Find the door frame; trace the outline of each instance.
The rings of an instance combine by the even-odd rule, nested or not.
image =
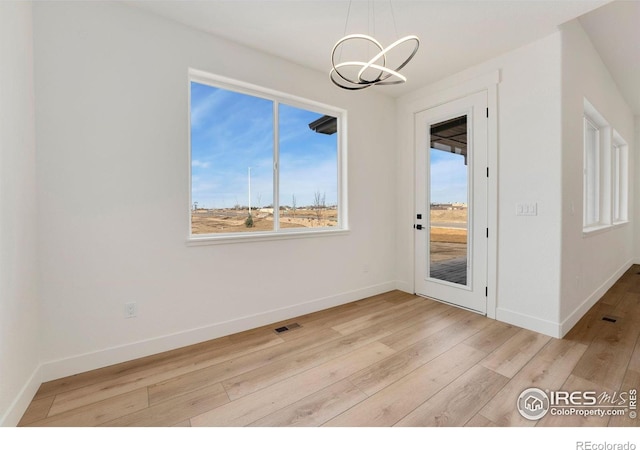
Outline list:
[[[415,115],[421,112],[482,91],[486,91],[489,115],[487,123],[487,158],[489,171],[487,201],[487,223],[489,230],[487,241],[487,317],[495,319],[498,300],[498,252],[498,157],[498,86],[500,82],[500,71],[496,70],[484,75],[461,82],[453,79],[423,88],[409,98],[402,99],[398,104],[401,120],[405,120],[406,126],[400,128],[402,133],[407,133],[400,139],[403,151],[411,153],[411,210],[410,217],[402,221],[407,233],[411,233],[411,249],[405,247],[411,254],[402,256],[411,258],[411,271],[406,272],[411,281],[403,286],[404,289],[412,289],[415,294],[415,232],[412,227],[415,223],[415,144]]]
[[[484,109],[488,108],[486,89],[461,98],[415,114],[416,145],[415,152],[415,213],[427,216],[416,220],[416,231],[414,238],[416,259],[414,265],[416,273],[414,277],[414,290],[416,294],[440,300],[485,315],[487,310],[487,294],[485,290],[487,283],[487,237],[484,230],[488,227],[487,217],[488,211],[488,179],[485,170],[488,165],[487,137],[488,127]],[[430,165],[430,151],[431,127],[437,123],[462,116],[466,118],[466,128],[468,147],[465,165],[467,169],[467,200],[468,206],[466,260],[467,276],[465,286],[441,280],[431,275],[430,268],[433,263],[431,255],[431,237],[430,198],[431,194]],[[418,223],[423,225],[423,231],[419,231]]]

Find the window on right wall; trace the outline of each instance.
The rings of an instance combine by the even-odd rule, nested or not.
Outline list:
[[[616,130],[613,130],[612,137],[612,199],[613,205],[612,218],[614,224],[628,222],[628,145]]]
[[[601,114],[585,98],[584,103],[583,132],[583,232],[587,234],[592,232],[609,228],[615,225],[628,222],[628,144],[616,130],[611,128],[609,124]]]
[[[601,183],[600,179],[601,167],[601,158],[600,129],[589,117],[585,115],[584,120],[584,176],[583,180],[584,186],[584,211],[583,226],[586,228],[601,225],[600,205],[601,201]]]

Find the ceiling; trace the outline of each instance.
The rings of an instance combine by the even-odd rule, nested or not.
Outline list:
[[[640,115],[640,1],[615,1],[593,11],[579,18],[584,29],[589,35],[591,40],[628,103],[636,115]]]
[[[262,0],[156,1],[128,0],[123,3],[163,16],[195,28],[329,74],[331,51],[335,42],[347,33],[372,33],[384,46],[407,34],[417,34],[421,41],[420,48],[414,59],[401,71],[409,80],[403,85],[372,88],[392,96],[398,96],[550,34],[562,23],[586,14],[581,21],[598,49],[608,53],[605,59],[622,91],[630,95],[639,94],[638,67],[640,55],[636,56],[629,71],[630,52],[638,51],[638,9],[640,1],[624,2],[616,1],[614,5],[607,4],[610,0],[584,0],[436,1],[375,0],[371,1],[355,0],[351,3],[347,0]],[[640,115],[640,105],[632,105]]]

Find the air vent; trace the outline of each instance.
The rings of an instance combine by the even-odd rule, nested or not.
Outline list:
[[[277,328],[274,331],[278,334],[280,334],[289,331],[293,329],[299,328],[302,326],[297,323],[293,323],[288,325]]]
[[[613,323],[617,322],[617,319],[611,317],[605,316],[601,319],[604,321],[607,321]]]

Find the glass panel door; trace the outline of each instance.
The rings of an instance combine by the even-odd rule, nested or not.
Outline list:
[[[487,225],[488,191],[487,164],[488,146],[487,95],[485,90],[420,112],[415,114],[415,220],[414,229],[415,257],[415,292],[420,295],[460,306],[484,314],[487,306],[487,242],[488,230]]]

